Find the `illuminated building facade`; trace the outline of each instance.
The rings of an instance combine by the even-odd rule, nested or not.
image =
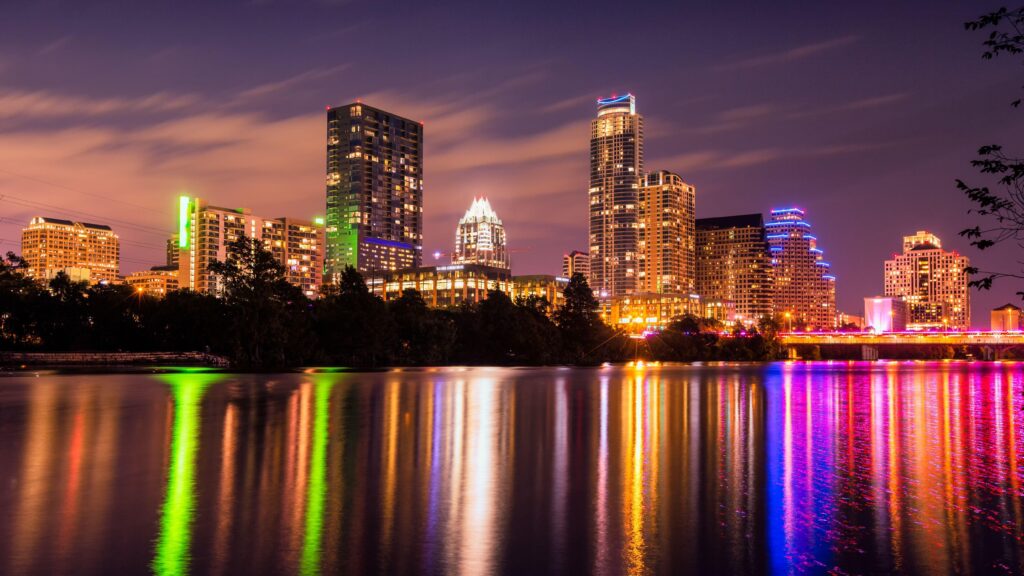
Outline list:
[[[903,237],[903,254],[896,254],[885,262],[885,295],[899,297],[906,301],[909,307],[908,330],[949,329],[962,330],[970,327],[970,297],[968,287],[969,278],[965,270],[969,265],[969,259],[955,252],[943,250],[938,237],[925,231],[918,231],[915,235]]]
[[[684,182],[677,174],[661,170],[643,176],[639,190],[637,235],[638,275],[637,282],[638,292],[655,293],[692,293],[694,289],[695,265],[695,188]]]
[[[1024,326],[1024,319],[1021,308],[1009,303],[993,310],[990,312],[991,331],[995,332],[1008,331],[1020,331]]]
[[[563,255],[562,270],[562,276],[570,279],[574,273],[581,273],[590,283],[590,263],[589,254],[575,250],[567,254]]]
[[[506,242],[505,227],[486,198],[476,198],[459,222],[456,231],[455,250],[452,260],[452,264],[478,264],[500,268],[510,269],[510,260]]]
[[[768,242],[773,268],[773,308],[775,313],[782,315],[792,325],[818,330],[834,330],[837,318],[835,277],[830,273],[830,264],[823,260],[823,251],[817,247],[817,239],[811,232],[811,226],[804,218],[805,212],[797,207],[772,210],[770,222],[766,224]]]
[[[178,266],[178,259],[180,254],[179,247],[180,240],[178,234],[173,234],[166,242],[166,260],[165,265],[177,268]]]
[[[372,293],[387,301],[399,298],[405,289],[416,289],[429,307],[448,308],[456,307],[464,303],[478,303],[486,299],[489,291],[496,290],[512,295],[513,283],[510,271],[506,268],[499,268],[475,264],[452,264],[454,265],[411,268],[385,273],[380,277],[371,276],[367,283]]]
[[[631,93],[618,97],[599,99],[597,116],[591,123],[589,207],[589,249],[591,272],[589,280],[596,296],[605,299],[636,292],[639,269],[637,260],[639,183],[643,170],[643,118],[636,113],[635,98]]]
[[[179,288],[205,293],[220,294],[223,287],[219,278],[208,270],[210,262],[226,260],[228,245],[242,236],[259,239],[285,268],[287,280],[301,289],[306,296],[312,298],[318,297],[322,283],[324,244],[324,229],[322,220],[301,220],[290,218],[265,218],[253,215],[249,209],[231,209],[209,205],[205,200],[181,197],[179,220]]]
[[[675,319],[687,315],[717,320],[725,324],[731,323],[735,314],[732,304],[714,300],[705,300],[695,294],[665,293],[635,293],[607,300],[601,302],[601,317],[607,324],[631,334],[655,332],[663,330]]]
[[[863,328],[875,333],[900,332],[907,330],[908,312],[907,303],[901,299],[889,296],[864,297],[864,309]]]
[[[695,291],[705,299],[733,303],[736,321],[745,325],[754,324],[763,317],[772,315],[773,298],[772,265],[763,217],[759,213],[696,220],[696,268]]]
[[[139,292],[159,297],[165,296],[168,292],[177,290],[179,285],[179,270],[177,265],[173,266],[158,266],[145,270],[131,273],[125,279],[126,284]]]
[[[326,267],[329,281],[336,283],[345,266],[352,266],[366,274],[421,266],[423,214],[423,124],[357,102],[352,104],[327,109],[327,153],[326,176],[327,216],[326,224],[327,240]]]
[[[42,280],[50,280],[60,272],[64,272],[74,280],[79,281],[115,283],[119,281],[119,238],[109,226],[45,217],[34,217],[22,231],[21,252],[28,266],[27,275]]]
[[[569,278],[550,275],[521,275],[513,277],[512,292],[510,296],[514,301],[523,300],[531,296],[541,297],[547,300],[553,310],[562,306],[564,302],[564,291],[569,282]]]

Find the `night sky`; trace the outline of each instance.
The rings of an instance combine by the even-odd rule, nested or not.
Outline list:
[[[308,217],[324,213],[325,107],[360,100],[425,123],[425,255],[452,248],[456,221],[476,195],[487,196],[506,225],[516,273],[558,273],[563,252],[586,248],[589,126],[597,97],[632,92],[645,119],[646,169],[671,169],[696,186],[698,218],[752,212],[792,205],[804,208],[836,277],[840,311],[862,314],[862,298],[882,291],[882,261],[900,248],[901,236],[927,228],[984,269],[1017,269],[1015,246],[980,254],[956,234],[973,221],[953,180],[975,175],[968,164],[980,144],[1001,143],[1020,152],[1023,114],[1008,107],[1024,83],[1019,59],[981,60],[982,34],[964,32],[962,22],[1000,6],[1000,2],[579,2],[337,2],[289,1],[243,2],[16,1],[5,3],[0,22],[0,250],[19,250],[20,230],[34,214],[111,224],[122,238],[122,274],[163,263],[163,241],[176,227],[176,196],[184,192],[229,207],[249,206],[257,215]],[[1020,286],[1008,280],[989,293],[973,294],[973,325],[988,326],[988,309],[1012,300]]]

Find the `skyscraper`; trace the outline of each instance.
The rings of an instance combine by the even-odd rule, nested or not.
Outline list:
[[[804,218],[806,212],[797,208],[773,209],[771,213],[772,220],[766,225],[768,232],[766,236],[770,247],[774,276],[774,312],[784,316],[790,326],[801,326],[822,330],[834,330],[837,315],[836,304],[835,278],[830,272],[830,264],[823,260],[823,251],[817,247],[817,238],[811,234],[811,226]]]
[[[638,232],[637,255],[638,265],[637,291],[647,293],[691,293],[694,289],[695,263],[695,188],[684,182],[676,173],[660,170],[643,176],[639,189],[638,206]]]
[[[590,262],[589,255],[584,252],[574,250],[567,254],[563,254],[562,272],[562,276],[566,278],[571,278],[573,274],[580,273],[590,282]]]
[[[327,238],[326,269],[329,281],[336,281],[344,267],[350,265],[365,273],[400,269],[421,265],[423,190],[423,127],[421,123],[358,102],[327,110],[327,161],[326,170],[327,220],[326,224]]]
[[[28,275],[41,280],[49,280],[62,271],[76,281],[87,281],[91,283],[119,281],[119,238],[109,226],[45,217],[34,217],[22,232],[21,246],[22,256],[28,265]]]
[[[696,291],[703,299],[733,303],[737,322],[749,325],[772,313],[772,267],[762,214],[753,214],[701,219],[696,220]]]
[[[597,100],[597,117],[591,122],[589,209],[589,231],[591,274],[590,283],[596,295],[602,298],[620,296],[636,291],[639,271],[637,259],[637,237],[639,184],[643,169],[643,118],[636,112],[634,95],[627,94],[623,96]]]
[[[925,231],[918,231],[915,235],[903,237],[903,254],[894,254],[892,259],[885,262],[884,292],[886,296],[900,297],[907,302],[909,310],[908,329],[967,329],[970,325],[970,294],[968,288],[968,276],[965,270],[969,265],[969,259],[954,252],[943,250],[938,237]]]
[[[298,220],[290,218],[266,218],[253,215],[251,210],[224,208],[210,205],[205,200],[183,196],[179,200],[179,287],[199,292],[219,294],[222,288],[219,278],[207,269],[213,260],[225,261],[228,244],[243,236],[261,240],[264,246],[285,268],[286,280],[300,288],[307,297],[317,297],[322,283],[324,233],[322,221]]]
[[[510,259],[506,244],[506,238],[504,226],[487,199],[482,197],[474,199],[470,207],[459,221],[456,232],[455,250],[452,260],[452,264],[480,264],[510,270]]]

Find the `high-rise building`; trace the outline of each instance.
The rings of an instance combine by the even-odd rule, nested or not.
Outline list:
[[[945,329],[967,329],[970,325],[970,297],[968,287],[969,278],[965,270],[969,265],[968,258],[953,251],[942,250],[940,238],[925,231],[918,231],[915,235],[903,237],[903,254],[896,254],[885,262],[884,292],[886,296],[896,296],[906,301],[909,307],[908,330]]]
[[[590,261],[589,256],[586,252],[576,251],[574,250],[567,254],[563,255],[562,270],[562,276],[566,278],[571,278],[574,274],[579,273],[583,275],[590,282]]]
[[[22,256],[28,264],[27,275],[42,280],[49,280],[62,271],[76,281],[103,282],[115,283],[119,281],[119,238],[109,226],[45,217],[34,217],[22,232],[21,247]]]
[[[205,200],[181,197],[179,220],[179,287],[199,292],[219,294],[222,289],[221,280],[207,268],[213,260],[224,261],[227,256],[227,246],[242,236],[259,239],[286,269],[286,279],[309,297],[317,297],[322,283],[324,232],[322,219],[300,220],[289,218],[266,218],[253,215],[248,208],[232,209],[209,205]]]
[[[326,269],[329,281],[336,282],[345,266],[352,266],[365,274],[421,266],[423,214],[423,125],[419,123],[358,102],[327,109],[327,161],[326,165],[327,239]]]
[[[478,264],[499,268],[510,269],[510,261],[504,226],[487,199],[482,197],[474,199],[470,207],[459,221],[456,232],[455,249],[452,259],[452,264]]]
[[[625,295],[636,291],[639,268],[637,260],[637,233],[640,178],[643,172],[643,119],[636,111],[635,98],[631,93],[621,96],[597,100],[597,117],[591,122],[589,209],[589,250],[591,269],[590,284],[599,299]]]
[[[691,293],[694,289],[695,265],[695,188],[684,182],[677,174],[661,170],[644,175],[640,184],[638,202],[638,229],[637,258],[638,262],[637,291],[645,293]]]
[[[745,325],[754,324],[763,317],[771,315],[773,302],[772,269],[763,217],[759,213],[696,220],[696,272],[695,291],[703,298],[714,301],[733,303],[736,321]]]
[[[830,271],[830,264],[823,259],[823,251],[817,247],[817,238],[811,234],[811,226],[804,218],[805,212],[799,208],[772,209],[770,222],[766,224],[768,241],[773,267],[774,300],[773,307],[775,313],[783,315],[789,324],[795,327],[802,325],[808,329],[831,330],[835,328],[837,315],[835,278]]]
[[[179,250],[179,244],[180,242],[178,234],[173,234],[166,242],[166,257],[165,266],[177,268],[178,266]]]
[[[150,269],[131,273],[125,279],[125,283],[140,292],[158,297],[163,297],[169,292],[178,289],[179,273],[178,265],[173,266],[155,266]]]

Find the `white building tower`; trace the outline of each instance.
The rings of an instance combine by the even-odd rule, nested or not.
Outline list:
[[[504,226],[486,198],[474,198],[471,206],[460,220],[456,232],[455,250],[452,261],[453,264],[478,264],[506,269],[510,269],[510,259],[506,244],[506,236]]]

